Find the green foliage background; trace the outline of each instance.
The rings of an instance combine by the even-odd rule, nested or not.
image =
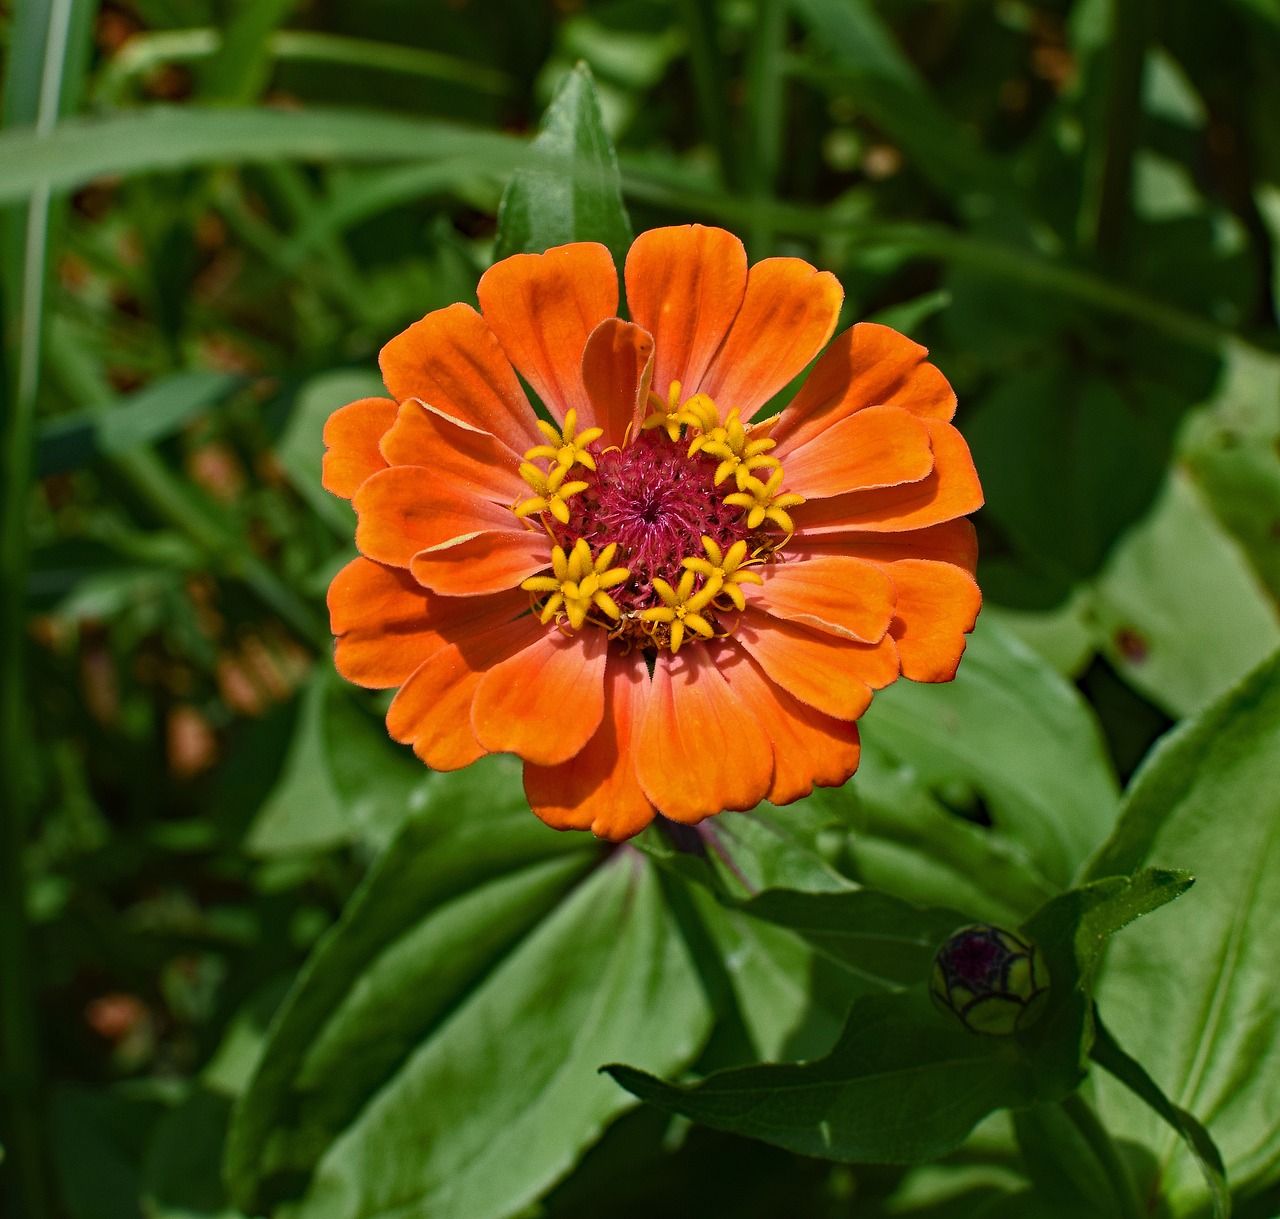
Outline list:
[[[0,6],[4,50],[0,180],[4,517],[0,549],[0,1086],[0,1208],[20,1219],[565,1219],[600,1215],[965,1218],[1280,1214],[1280,422],[1280,2],[1254,0],[22,0]],[[319,487],[321,425],[334,407],[379,389],[374,356],[383,341],[428,310],[466,299],[493,257],[588,237],[624,251],[631,232],[692,219],[734,228],[755,257],[797,253],[840,275],[847,323],[871,317],[918,338],[953,383],[988,501],[978,520],[985,608],[956,682],[885,690],[863,721],[864,762],[851,784],[787,808],[722,815],[697,842],[653,830],[618,852],[539,825],[506,758],[435,776],[386,739],[380,702],[334,676],[322,594],[352,550],[353,514]],[[1011,1039],[976,1037],[925,1000],[930,959],[951,929],[977,919],[1022,929],[1044,947],[1053,988],[1041,1020]]]

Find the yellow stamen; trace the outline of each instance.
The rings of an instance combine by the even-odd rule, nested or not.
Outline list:
[[[522,518],[542,512],[550,512],[553,517],[562,524],[568,524],[571,516],[567,504],[568,499],[586,489],[589,484],[581,481],[565,482],[570,468],[566,466],[559,466],[548,474],[530,462],[524,462],[519,468],[520,475],[535,493],[534,497],[518,503],[513,510],[516,516]]]
[[[552,424],[541,420],[536,421],[538,427],[549,443],[531,448],[525,453],[526,460],[531,462],[541,459],[552,461],[567,470],[576,464],[581,465],[592,471],[596,470],[595,458],[587,451],[587,447],[603,435],[603,429],[594,427],[577,434],[578,415],[576,409],[570,409],[566,414],[562,431],[558,431]]]
[[[672,441],[678,439],[681,422],[679,418],[680,409],[681,382],[677,380],[671,382],[665,402],[654,390],[650,392],[648,402],[654,411],[643,420],[642,430],[651,430],[657,427],[663,427]]]
[[[747,544],[744,539],[734,543],[726,554],[712,538],[704,535],[702,539],[707,558],[687,558],[683,560],[683,568],[702,576],[706,582],[704,587],[717,586],[716,596],[725,595],[739,611],[745,610],[745,598],[740,586],[745,583],[763,585],[763,578],[749,566],[760,561],[755,559],[747,559]]]
[[[721,459],[714,477],[714,484],[718,486],[732,473],[735,477],[739,491],[745,491],[747,480],[754,470],[762,468],[775,469],[780,467],[778,459],[763,455],[776,446],[776,441],[766,438],[748,440],[748,431],[740,419],[738,408],[733,408],[722,427],[716,429],[701,447],[708,454]]]
[[[619,608],[606,590],[624,582],[630,576],[629,569],[610,566],[617,551],[617,543],[611,543],[593,559],[589,544],[580,537],[568,555],[561,546],[554,546],[552,553],[553,576],[533,576],[522,582],[521,588],[529,592],[551,594],[541,609],[540,619],[543,624],[549,623],[562,609],[574,630],[580,629],[594,607],[616,622],[620,617]]]
[[[653,587],[665,605],[641,611],[641,620],[670,624],[670,645],[672,653],[677,653],[688,630],[706,638],[714,637],[714,627],[701,613],[715,597],[720,588],[719,583],[713,582],[694,592],[695,572],[686,570],[682,575],[676,588],[660,577],[653,580]]]
[[[757,529],[767,520],[775,524],[789,534],[794,532],[794,524],[786,510],[804,503],[804,497],[791,493],[780,494],[784,471],[780,467],[774,471],[766,484],[754,476],[748,476],[743,492],[726,495],[724,503],[741,507],[747,512],[746,523],[749,529]]]

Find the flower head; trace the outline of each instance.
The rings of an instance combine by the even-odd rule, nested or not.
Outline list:
[[[830,341],[843,296],[835,278],[796,258],[770,258],[749,269],[741,243],[724,230],[687,226],[646,232],[633,244],[624,271],[631,322],[619,320],[616,270],[605,247],[586,242],[501,260],[480,279],[480,312],[459,304],[429,314],[386,345],[380,361],[391,399],[362,399],[334,413],[326,427],[325,487],[354,501],[360,555],[334,579],[329,598],[339,671],[360,685],[397,688],[387,727],[433,768],[456,769],[491,751],[521,756],[533,810],[550,824],[622,839],[641,830],[657,811],[683,823],[768,800],[781,804],[849,778],[858,763],[857,721],[876,690],[900,677],[943,682],[953,676],[979,607],[973,529],[963,518],[982,503],[968,448],[949,422],[956,399],[921,347],[883,326],[861,323]],[[803,387],[781,416],[756,417],[821,352]],[[536,415],[516,373],[534,390],[549,419]]]

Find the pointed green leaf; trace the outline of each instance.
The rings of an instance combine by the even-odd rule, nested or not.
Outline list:
[[[577,241],[596,241],[607,245],[620,269],[631,240],[630,222],[623,200],[615,150],[604,125],[597,90],[589,68],[582,62],[566,75],[545,115],[533,148],[567,161],[569,170],[532,168],[516,172],[503,195],[495,255],[500,259],[519,252],[541,252],[551,247]]]
[[[1255,1193],[1280,1181],[1280,1124],[1277,1120],[1275,1079],[1280,1078],[1280,1011],[1275,1002],[1275,980],[1280,974],[1280,790],[1280,657],[1278,653],[1212,706],[1163,737],[1132,781],[1116,832],[1091,868],[1092,875],[1123,873],[1150,862],[1193,861],[1197,876],[1196,892],[1177,909],[1138,928],[1111,949],[1098,984],[1099,1005],[1115,1037],[1146,1070],[1169,1101],[1205,1126],[1220,1150],[1236,1195]],[[1121,1136],[1145,1143],[1154,1151],[1160,1177],[1150,1187],[1165,1194],[1175,1214],[1208,1205],[1208,1191],[1199,1166],[1163,1121],[1127,1089],[1103,1079],[1099,1094],[1104,1119]]]

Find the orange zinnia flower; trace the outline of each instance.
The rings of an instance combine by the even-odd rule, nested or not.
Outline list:
[[[461,303],[431,313],[385,345],[379,361],[391,398],[359,400],[335,412],[326,425],[325,487],[355,504],[359,556],[335,577],[328,596],[339,672],[363,687],[400,687],[387,714],[388,731],[434,769],[455,770],[492,751],[521,756],[530,806],[546,823],[619,840],[639,832],[658,811],[685,824],[767,799],[780,804],[848,779],[859,763],[857,720],[877,690],[902,675],[925,682],[952,678],[979,608],[973,527],[961,518],[983,502],[969,451],[950,421],[956,397],[923,348],[882,325],[858,324],[833,341],[781,416],[757,417],[829,342],[843,298],[837,279],[796,258],[768,258],[749,269],[742,244],[727,231],[688,225],[646,232],[633,243],[624,270],[631,321],[619,320],[617,271],[605,246],[585,242],[499,261],[479,281],[480,313]],[[539,396],[553,423],[537,418],[515,373]]]

